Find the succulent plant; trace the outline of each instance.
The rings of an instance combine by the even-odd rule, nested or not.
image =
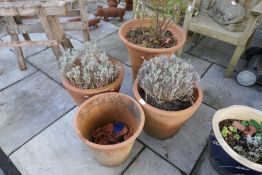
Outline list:
[[[179,100],[180,101],[189,101],[193,104],[194,96],[194,83],[199,81],[199,75],[193,71],[193,66],[179,58],[175,56],[169,57],[164,55],[160,55],[153,58],[143,63],[138,73],[138,82],[140,87],[144,90],[146,94],[151,96],[160,103],[163,102],[171,102]]]
[[[119,72],[119,66],[110,61],[107,55],[99,49],[98,49],[94,43],[89,42],[84,45],[84,47],[80,49],[79,48],[75,49],[76,48],[70,49],[65,51],[61,57],[60,57],[58,62],[59,66],[59,70],[61,74],[65,79],[69,81],[70,84],[76,87],[84,89],[89,89],[100,88],[105,86],[111,83],[117,79]]]

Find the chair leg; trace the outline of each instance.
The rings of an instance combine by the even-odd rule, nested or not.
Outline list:
[[[27,68],[25,60],[22,49],[21,47],[16,47],[14,48],[17,58],[18,58],[18,62],[19,64],[20,70],[26,70]],[[13,42],[14,41],[19,41],[19,39],[18,35],[10,35]]]
[[[17,57],[20,69],[21,70],[26,70],[27,68],[25,60],[22,49],[21,47],[14,47],[15,52]],[[16,25],[15,21],[13,17],[5,17],[5,19],[8,25]],[[19,41],[19,36],[16,34],[14,34],[9,31],[8,30],[7,28],[7,30],[8,32],[10,36],[12,41]]]
[[[231,78],[233,74],[234,69],[245,49],[245,46],[237,46],[237,47],[229,64],[225,73],[225,77],[227,78]]]

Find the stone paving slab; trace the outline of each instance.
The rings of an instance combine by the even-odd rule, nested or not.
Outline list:
[[[110,174],[114,175],[119,174],[125,169],[132,159],[136,156],[143,146],[138,142],[136,142],[128,159],[121,166],[113,167],[106,167],[102,166],[94,159],[91,151],[78,137],[76,133],[73,125],[74,115],[76,111],[75,108],[65,116],[34,138],[13,154],[10,157],[13,162],[19,170],[23,175],[36,175],[34,174],[43,175],[51,174],[54,175],[72,175],[74,174],[79,175],[83,174],[84,175],[88,174],[89,175],[110,175]]]
[[[131,65],[131,64],[128,58],[128,53],[126,48],[123,43],[120,39],[118,33],[118,32],[113,33],[113,34],[106,37],[102,40],[98,42],[97,41],[97,46],[103,50],[108,54],[114,57],[123,63],[125,63],[127,65]]]
[[[38,72],[0,92],[0,111],[1,115],[0,120],[0,146],[4,152],[8,155],[44,128],[60,117],[74,106],[73,102],[65,90],[59,85],[52,81],[41,72]]]
[[[208,156],[208,152],[206,148],[205,150],[198,162],[193,172],[192,171],[192,175],[219,175],[214,169],[211,164]]]
[[[207,61],[203,60],[189,54],[185,53],[183,53],[182,58],[183,59],[189,63],[194,66],[194,70],[201,76],[205,73],[208,68],[210,67],[211,63]]]
[[[189,51],[189,53],[200,58],[204,59],[222,66],[227,67],[232,57],[235,50],[235,46],[232,45],[221,41],[206,37],[200,41],[194,48]],[[236,67],[236,70],[239,71],[243,69],[245,65],[245,60],[241,59],[240,59]]]
[[[139,156],[136,160],[128,169],[124,174],[125,175],[181,175],[181,172],[173,166],[160,157],[156,154],[150,150],[146,148]]]
[[[90,30],[90,36],[91,40],[95,42],[100,40],[105,37],[119,30],[117,26],[112,24],[108,22],[106,22],[102,20],[101,19],[99,25],[98,23],[98,28],[91,27]],[[82,32],[76,31],[69,31],[65,33],[75,39],[81,41],[83,41],[83,37]]]
[[[261,110],[262,108],[262,86],[254,85],[256,86],[249,87],[245,87],[238,84],[235,75],[232,79],[227,79],[224,77],[224,73],[225,69],[221,67],[216,65],[212,65],[212,66],[207,72],[201,80],[200,83],[204,93],[204,102],[209,105],[216,109],[218,109],[230,106],[235,104],[236,105],[245,105],[256,108]]]
[[[0,175],[5,175],[1,168],[0,169]]]
[[[126,66],[125,67],[125,74],[124,79],[121,86],[120,92],[128,95],[132,97],[134,97],[133,94],[132,87],[133,85],[132,80],[133,82],[132,77],[132,71],[130,67]]]
[[[35,66],[42,71],[47,74],[51,77],[57,82],[61,83],[58,69],[58,65],[56,59],[56,58],[51,48],[48,49],[43,51],[39,53],[28,58],[28,60],[31,64]]]
[[[20,70],[17,59],[16,55],[9,49],[4,48],[0,48],[0,63],[1,61],[0,68],[0,90],[22,79],[31,74],[36,72],[37,70],[29,64],[27,64],[27,70],[23,71]]]
[[[169,139],[163,140],[159,140],[149,136],[144,131],[139,138],[140,140],[152,149],[165,158],[177,167],[188,174],[190,173],[199,157],[206,144],[207,139],[212,127],[211,126],[211,120],[215,110],[203,104],[202,104],[200,108],[184,126],[180,130],[176,135]]]
[[[29,57],[30,56],[47,48],[46,46],[36,46],[30,47],[24,46],[26,47],[22,47],[23,53],[25,58]],[[43,33],[30,33],[29,36],[30,36],[32,41],[45,40],[47,40],[47,38],[45,34]],[[7,35],[1,38],[4,41],[11,41],[11,39],[9,35]],[[19,39],[22,41],[24,41],[24,39],[22,35],[19,35]],[[13,51],[13,48],[12,49]]]

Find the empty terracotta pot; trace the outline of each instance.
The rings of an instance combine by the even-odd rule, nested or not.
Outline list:
[[[118,93],[104,93],[93,97],[84,102],[79,108],[76,114],[75,122],[75,126],[77,133],[84,143],[88,145],[94,153],[95,159],[99,161],[100,164],[107,166],[115,166],[119,165],[125,161],[130,153],[133,145],[136,139],[141,132],[143,128],[145,120],[144,113],[140,105],[132,98],[126,95]],[[133,129],[134,133],[132,137],[123,142],[117,144],[111,145],[102,145],[96,144],[90,141],[91,134],[95,129],[111,122],[115,122],[119,121],[124,123]]]
[[[142,19],[144,20],[138,19],[134,19],[136,20],[131,20],[122,25],[119,30],[119,34],[120,38],[124,43],[127,48],[129,57],[131,63],[133,76],[133,80],[135,79],[138,71],[145,58],[147,60],[153,57],[154,56],[162,54],[167,55],[171,55],[173,54],[179,49],[183,46],[186,40],[186,35],[182,28],[174,24],[170,24],[167,29],[168,30],[175,36],[177,40],[177,44],[174,46],[170,48],[154,49],[156,48],[147,48],[143,47],[133,44],[126,39],[126,36],[129,31],[133,28],[143,27],[147,27],[152,26],[155,20],[151,19]]]
[[[81,105],[85,100],[93,96],[101,93],[110,92],[119,92],[121,85],[122,82],[124,77],[125,71],[123,64],[119,62],[112,58],[108,58],[115,64],[118,64],[120,67],[118,78],[113,82],[105,87],[93,89],[84,89],[78,88],[72,85],[64,78],[63,77],[61,78],[63,85],[65,88],[69,93],[70,94],[77,105]]]
[[[145,113],[146,121],[144,130],[150,135],[156,138],[162,139],[166,139],[174,135],[179,129],[197,110],[200,106],[203,98],[203,94],[201,89],[199,85],[195,85],[195,94],[196,100],[192,106],[184,110],[176,111],[169,111],[161,110],[150,105],[143,100],[138,91],[138,81],[137,78],[134,82],[133,87],[133,93],[135,98],[141,105]]]

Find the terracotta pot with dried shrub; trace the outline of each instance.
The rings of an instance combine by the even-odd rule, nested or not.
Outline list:
[[[122,81],[124,77],[124,66],[119,62],[113,58],[109,57],[92,43],[86,43],[83,48],[79,49],[73,49],[65,51],[59,60],[59,68],[62,82],[65,88],[73,98],[77,105],[79,105],[84,102],[88,98],[97,94],[108,92],[118,92],[120,89]]]
[[[163,6],[162,1],[154,1],[149,3],[154,4],[156,9],[150,19],[140,15],[138,19],[131,20],[122,25],[119,30],[119,35],[121,39],[125,45],[128,51],[129,58],[131,63],[133,76],[133,80],[136,78],[137,72],[144,60],[148,60],[154,56],[162,54],[171,56],[179,49],[183,46],[186,40],[186,35],[182,28],[175,24],[173,21],[179,11],[180,12],[184,8],[185,2],[178,0],[169,0],[170,4]],[[148,0],[143,0],[145,4],[149,4]],[[142,7],[140,14],[145,14]],[[176,9],[170,8],[176,6]]]
[[[137,78],[134,83],[133,88],[133,92],[136,99],[142,106],[146,116],[145,131],[152,136],[157,138],[164,139],[168,138],[174,135],[179,129],[197,110],[200,106],[203,98],[203,94],[199,84],[198,86],[199,77],[197,73],[193,71],[193,67],[189,64],[174,56],[171,58],[161,55],[148,60],[150,61],[145,61],[138,72]]]

